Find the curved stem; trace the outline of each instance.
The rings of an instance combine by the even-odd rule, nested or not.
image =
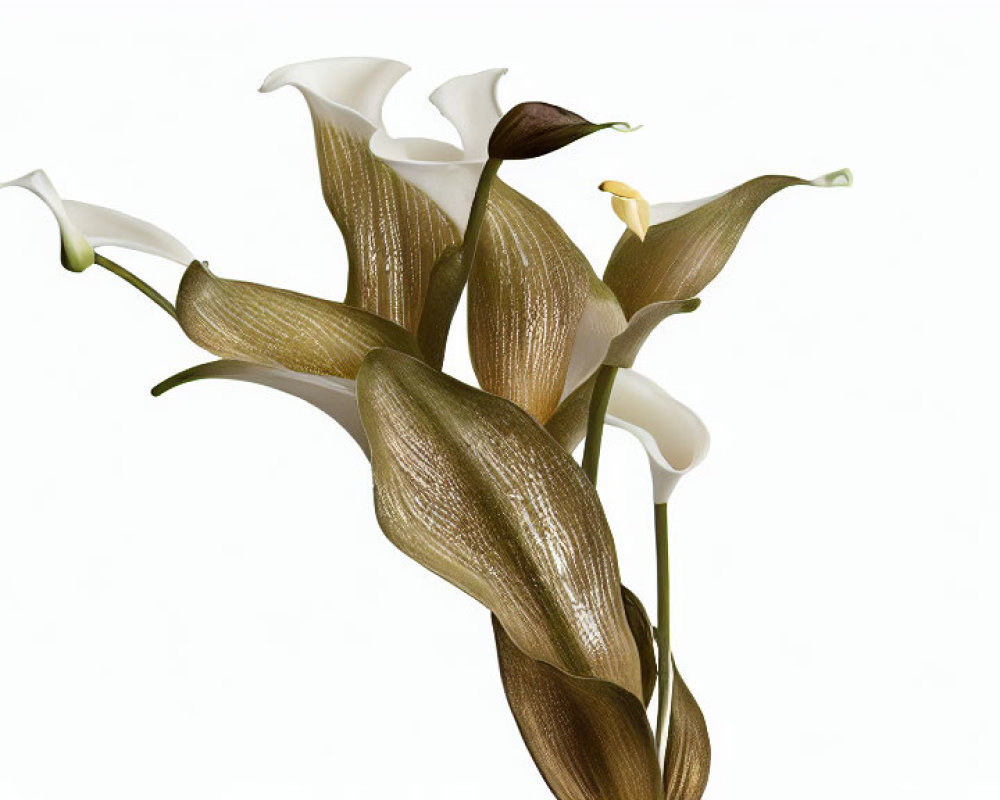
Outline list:
[[[658,700],[655,737],[658,757],[661,765],[665,763],[672,695],[672,683],[673,669],[670,638],[669,561],[667,507],[666,503],[656,503],[654,507],[657,577],[657,616],[656,637],[658,657],[658,679],[657,690]]]
[[[462,243],[462,265],[466,282],[470,273],[487,207],[492,183],[502,163],[502,159],[489,158],[483,168],[476,190]]]
[[[483,167],[475,193],[464,237],[459,249],[447,248],[439,257],[432,270],[426,295],[425,306],[418,328],[418,342],[426,360],[434,367],[440,369],[443,362],[451,323],[470,274],[487,208],[492,182],[503,160],[490,158]]]
[[[600,367],[597,373],[589,407],[587,430],[582,465],[583,469],[592,482],[596,486],[604,424],[611,393],[618,368],[610,365],[605,364]]]
[[[177,320],[177,313],[174,305],[154,289],[128,270],[100,254],[95,254],[95,263],[124,280],[148,297],[170,315],[173,319]]]

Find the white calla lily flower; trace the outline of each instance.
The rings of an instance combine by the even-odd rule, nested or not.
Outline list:
[[[62,199],[44,170],[35,170],[17,179],[0,184],[0,189],[11,186],[26,189],[40,198],[49,208],[58,222],[62,242],[64,266],[74,271],[82,271],[95,262],[95,248],[103,246],[122,247],[155,255],[187,265],[195,259],[188,249],[174,237],[148,222],[108,208],[81,202]]]
[[[633,369],[619,369],[611,393],[605,422],[634,434],[647,452],[653,485],[654,504],[666,503],[679,479],[699,464],[707,454],[710,438],[706,426],[692,410],[675,399],[656,383]]]
[[[364,140],[372,154],[433,200],[463,234],[479,178],[487,159],[487,146],[490,134],[502,115],[496,96],[496,84],[506,69],[493,69],[451,79],[437,88],[429,99],[456,129],[462,142],[461,148],[442,141],[420,138],[395,138],[389,135],[382,119],[382,109],[389,91],[410,68],[397,61],[373,58],[331,58],[284,66],[272,72],[261,85],[260,92],[270,92],[287,85],[297,87],[305,97],[314,117]]]

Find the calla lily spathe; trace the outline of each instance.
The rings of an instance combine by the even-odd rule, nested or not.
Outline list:
[[[174,237],[150,223],[108,208],[61,198],[45,171],[35,170],[17,179],[0,184],[0,189],[7,187],[20,187],[33,193],[45,203],[56,218],[60,232],[63,264],[70,270],[80,272],[95,263],[95,249],[104,246],[122,247],[159,256],[187,266],[194,258],[190,251]]]
[[[611,392],[606,418],[606,423],[630,432],[645,449],[648,457],[652,481],[654,504],[666,503],[680,478],[696,467],[707,456],[710,440],[708,430],[696,414],[665,391],[654,381],[632,369],[619,369]]]

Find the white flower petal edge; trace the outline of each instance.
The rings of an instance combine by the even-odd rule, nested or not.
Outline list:
[[[314,116],[346,129],[366,141],[371,152],[404,179],[426,193],[449,217],[463,234],[481,171],[486,161],[488,140],[493,128],[502,115],[496,97],[496,84],[506,70],[496,69],[454,78],[441,85],[431,95],[430,100],[455,127],[463,143],[463,148],[432,139],[391,137],[386,130],[382,118],[382,109],[389,91],[410,68],[403,63],[386,59],[349,57],[325,59],[289,65],[275,70],[263,82],[259,91],[269,92],[287,85],[297,87],[306,99]]]
[[[654,226],[680,217],[695,210],[728,193],[732,189],[692,201],[668,202],[651,205],[649,226]],[[822,175],[808,182],[810,185],[821,187],[844,187],[851,186],[853,182],[853,175],[849,169],[844,169]]]
[[[665,503],[681,477],[700,463],[708,452],[709,434],[704,424],[692,410],[675,399],[653,381],[632,369],[619,369],[611,392],[606,419],[607,424],[627,430],[636,437],[647,451],[653,485],[654,503]]]
[[[590,297],[578,324],[560,402],[564,400],[581,385],[603,364],[612,340],[627,328],[627,323],[618,301],[610,290],[595,277],[592,284]]]
[[[44,171],[36,170],[14,180],[0,185],[0,188],[15,186],[31,191],[49,207],[58,222],[65,252],[71,269],[82,270],[94,263],[94,249],[103,246],[116,246],[149,253],[186,265],[194,261],[194,256],[181,242],[158,227],[139,219],[108,208],[70,200],[63,200]]]
[[[481,173],[488,158],[489,137],[502,115],[496,93],[499,80],[506,73],[507,69],[491,69],[476,73],[452,78],[433,91],[429,99],[439,111],[456,129],[464,147],[460,149],[446,143],[423,139],[393,139],[383,130],[376,131],[369,142],[372,152],[405,179],[425,192],[451,219],[463,235]]]
[[[284,86],[292,86],[300,90],[315,115],[347,128],[357,135],[367,139],[376,129],[383,129],[382,110],[385,99],[392,88],[410,69],[408,65],[389,59],[358,57],[339,57],[297,63],[280,67],[269,74],[260,87],[259,92],[268,93]]]
[[[219,378],[253,383],[276,389],[305,401],[322,411],[341,425],[360,446],[366,457],[370,456],[368,440],[361,421],[356,394],[356,381],[343,378],[303,373],[277,367],[269,367],[251,363],[226,359],[196,366],[174,376],[153,389],[153,395],[158,396],[173,387],[196,380],[207,378]]]

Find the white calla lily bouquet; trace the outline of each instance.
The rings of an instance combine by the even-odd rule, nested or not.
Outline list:
[[[217,276],[170,234],[121,212],[61,198],[43,171],[1,185],[27,188],[48,204],[60,227],[62,265],[78,273],[96,264],[126,280],[172,316],[190,339],[217,357],[159,383],[154,395],[190,381],[216,377],[260,383],[306,400],[343,425],[371,461],[377,517],[384,534],[404,553],[483,603],[491,612],[503,686],[522,737],[550,790],[559,800],[698,800],[709,778],[710,746],[704,716],[677,669],[670,639],[667,502],[679,479],[705,457],[709,434],[697,415],[631,366],[647,337],[665,318],[697,309],[701,290],[719,274],[759,205],[786,187],[850,185],[847,169],[811,180],[768,174],[706,199],[650,206],[639,192],[618,180],[604,180],[598,188],[610,194],[612,209],[626,226],[601,278],[549,214],[498,177],[504,160],[542,157],[602,129],[630,130],[623,122],[596,124],[566,109],[538,101],[519,104],[504,115],[495,96],[502,69],[453,78],[429,98],[458,131],[462,148],[433,140],[389,137],[382,122],[382,102],[408,67],[396,61],[371,58],[336,58],[281,67],[264,80],[262,92],[292,85],[302,93],[311,112],[324,198],[344,237],[349,265],[347,294],[342,303]],[[649,454],[658,585],[655,629],[640,600],[622,584],[613,539],[596,488],[603,425],[612,424],[633,433]],[[176,261],[185,268],[173,303],[135,274],[98,252],[104,246],[124,247]],[[467,290],[469,354],[481,388],[467,385],[441,372],[449,329],[461,296]],[[585,441],[581,465],[571,455]]]

